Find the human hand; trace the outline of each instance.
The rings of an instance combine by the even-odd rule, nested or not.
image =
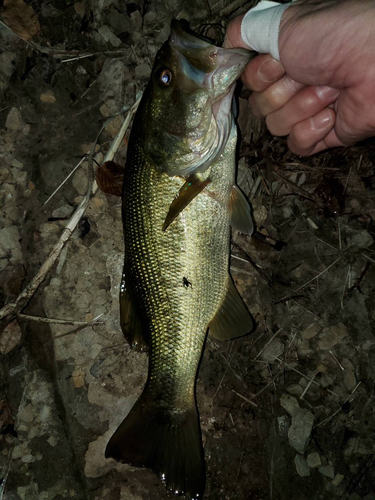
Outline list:
[[[280,25],[278,46],[281,63],[269,54],[260,54],[248,64],[242,77],[245,85],[253,91],[249,101],[255,115],[264,117],[271,133],[278,136],[288,136],[288,145],[291,151],[300,155],[310,155],[331,147],[351,145],[362,139],[375,135],[375,29],[375,3],[371,0],[301,0],[294,3],[284,11]],[[241,24],[244,16],[239,16],[230,23],[227,30],[225,46],[250,48],[241,38]],[[243,26],[244,30],[255,28]]]

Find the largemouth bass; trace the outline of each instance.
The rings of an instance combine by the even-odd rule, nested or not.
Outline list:
[[[252,54],[240,49],[225,50],[194,34],[180,22],[174,21],[169,39],[158,52],[151,76],[136,114],[130,137],[123,186],[123,221],[125,244],[124,271],[120,295],[121,323],[125,335],[131,344],[149,348],[149,374],[143,393],[107,445],[106,456],[132,465],[151,468],[161,479],[169,490],[190,500],[202,499],[205,485],[205,464],[195,394],[195,381],[208,327],[212,336],[225,340],[246,334],[253,329],[252,318],[237,291],[229,274],[230,225],[250,234],[252,230],[250,208],[243,194],[235,185],[235,152],[237,135],[231,109],[234,85]]]

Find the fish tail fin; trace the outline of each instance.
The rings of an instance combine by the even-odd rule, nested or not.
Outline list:
[[[165,484],[168,489],[175,494],[184,495],[186,500],[200,500],[203,495],[205,484],[205,465],[198,413],[194,402],[188,410],[180,411],[166,411],[155,403],[146,389],[112,437],[106,447],[105,456],[138,467],[146,467],[152,469]]]

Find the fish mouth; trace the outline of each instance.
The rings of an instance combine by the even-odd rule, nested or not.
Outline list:
[[[171,24],[171,33],[168,41],[175,52],[189,60],[195,71],[191,73],[191,77],[199,85],[205,88],[209,91],[209,95],[214,101],[226,95],[231,87],[240,76],[246,65],[256,54],[256,52],[238,48],[225,49],[215,45],[208,39],[192,31],[186,20],[173,20]],[[205,73],[204,78],[202,73]]]

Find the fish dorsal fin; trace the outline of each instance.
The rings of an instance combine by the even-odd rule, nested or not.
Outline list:
[[[129,282],[124,268],[121,281],[120,290],[120,322],[123,333],[130,345],[130,346],[139,350],[147,350],[148,346],[148,340],[138,313],[134,304],[133,296]]]
[[[101,190],[107,194],[118,196],[122,196],[122,188],[125,168],[123,166],[116,163],[112,161],[107,161],[100,165],[96,172],[95,176],[98,186]]]
[[[184,184],[181,188],[177,196],[171,204],[162,229],[164,232],[173,221],[192,201],[211,181],[207,179],[203,181],[199,179],[194,175],[190,175],[186,180]]]
[[[216,314],[214,318],[209,325],[209,335],[219,340],[230,340],[244,335],[252,331],[254,327],[254,322],[252,317],[236,288],[230,275],[228,275],[227,293],[222,304]]]
[[[234,185],[232,189],[230,197],[229,208],[230,220],[232,228],[237,230],[248,235],[252,235],[254,228],[250,206],[248,201],[238,186]]]

